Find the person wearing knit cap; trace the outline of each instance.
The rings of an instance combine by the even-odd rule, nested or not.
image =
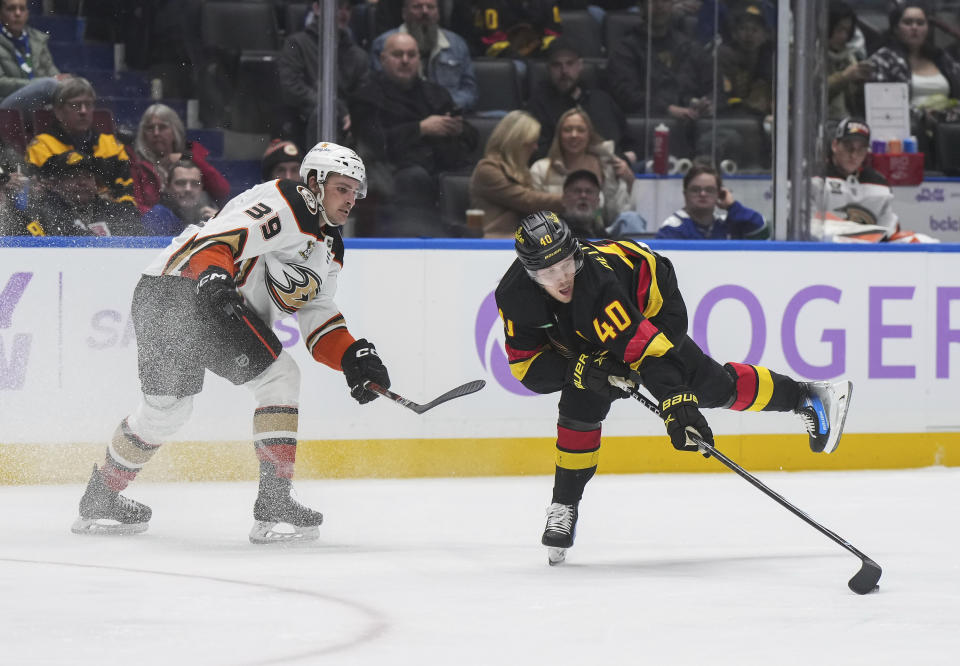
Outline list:
[[[265,151],[261,163],[261,172],[262,182],[278,179],[284,179],[299,180],[299,170],[303,155],[292,141],[278,140],[273,140]]]

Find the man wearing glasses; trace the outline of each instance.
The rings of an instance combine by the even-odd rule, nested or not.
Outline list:
[[[764,240],[770,237],[770,228],[763,216],[758,212],[743,205],[734,199],[730,190],[723,187],[721,176],[712,166],[696,164],[688,171],[683,180],[685,206],[664,220],[655,238],[702,240]]]
[[[89,81],[81,77],[72,77],[61,82],[55,94],[53,108],[56,124],[37,134],[27,147],[26,158],[27,166],[33,176],[46,169],[65,166],[72,154],[79,154],[90,159],[100,188],[110,201],[136,208],[129,158],[123,146],[113,134],[103,133],[93,127],[94,111],[96,104],[96,94]]]

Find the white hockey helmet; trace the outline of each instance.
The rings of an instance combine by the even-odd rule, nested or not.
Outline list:
[[[320,142],[309,151],[301,162],[299,173],[303,182],[307,181],[310,174],[316,171],[316,177],[319,184],[323,185],[330,173],[336,173],[359,180],[356,196],[357,199],[364,198],[367,191],[367,184],[364,163],[354,150],[331,142]]]

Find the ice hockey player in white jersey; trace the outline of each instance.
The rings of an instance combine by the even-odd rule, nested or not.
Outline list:
[[[879,172],[866,164],[870,140],[870,128],[865,122],[848,117],[842,120],[837,127],[830,145],[825,176],[811,179],[811,202],[814,213],[811,226],[812,235],[825,241],[870,243],[881,242],[913,243],[918,242],[938,242],[934,237],[901,229],[898,217],[894,212],[892,204],[894,196],[886,178]]]
[[[290,494],[297,443],[300,370],[271,329],[274,322],[295,312],[303,339],[315,360],[344,373],[351,395],[363,405],[378,396],[363,386],[367,380],[389,388],[389,376],[372,343],[352,337],[334,299],[345,250],[339,229],[367,188],[364,164],[353,150],[331,143],[317,143],[304,158],[299,169],[302,181],[274,180],[259,184],[235,197],[207,224],[189,226],[146,268],[135,290],[132,303],[142,395],[138,407],[120,423],[108,445],[104,465],[94,468],[72,529],[75,533],[134,533],[146,530],[152,509],[120,494],[159,448],[190,416],[194,396],[202,390],[205,368],[252,392],[256,405],[253,416],[253,442],[260,465],[260,480],[250,540],[256,543],[316,539],[323,515],[298,503]]]

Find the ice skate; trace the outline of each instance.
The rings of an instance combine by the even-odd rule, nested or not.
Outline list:
[[[801,417],[809,434],[809,445],[813,452],[832,453],[838,446],[845,422],[852,390],[852,382],[846,380],[837,382],[809,382],[801,385],[803,394],[799,405],[795,411]]]
[[[250,542],[258,544],[300,542],[319,539],[319,526],[323,520],[322,514],[302,505],[291,497],[291,480],[262,473],[259,493],[254,506],[254,517],[256,521],[249,534]]]
[[[121,535],[145,532],[153,512],[148,506],[125,497],[105,485],[96,465],[94,465],[93,472],[79,504],[79,516],[72,525],[71,531],[76,534]]]
[[[574,543],[576,523],[578,516],[578,505],[567,505],[553,502],[547,510],[547,523],[541,541],[543,545],[548,546],[548,560],[551,565],[557,564],[564,561],[567,548],[571,547]]]

